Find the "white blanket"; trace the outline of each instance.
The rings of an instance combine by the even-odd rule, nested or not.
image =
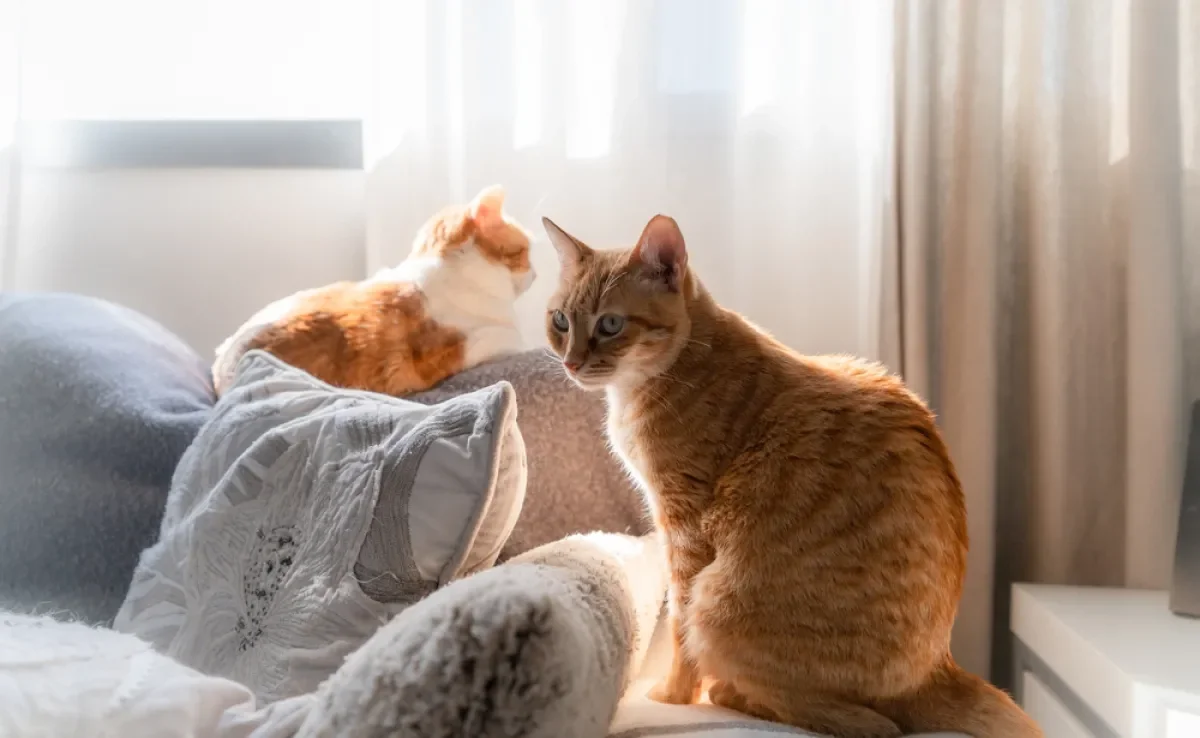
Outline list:
[[[219,726],[228,715],[253,712],[254,698],[248,689],[232,681],[205,676],[153,651],[146,643],[134,637],[81,624],[58,622],[48,617],[0,614],[0,735],[10,738],[183,738],[217,735]]]

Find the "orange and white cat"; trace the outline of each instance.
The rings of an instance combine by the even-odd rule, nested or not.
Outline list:
[[[462,370],[523,348],[513,303],[535,280],[529,252],[531,240],[528,232],[503,211],[504,191],[499,185],[485,189],[467,205],[449,207],[432,217],[417,233],[410,255],[401,263],[360,282],[340,282],[290,295],[259,311],[218,347],[212,375],[219,395],[229,385],[241,355],[260,348],[332,385],[398,395],[421,391]]]
[[[841,738],[892,738],[908,732],[960,731],[979,738],[1034,738],[1042,731],[1004,692],[959,668],[950,654],[950,637],[963,583],[968,546],[964,494],[932,414],[896,377],[862,359],[801,356],[715,301],[689,266],[685,241],[674,220],[661,215],[651,220],[632,250],[594,250],[546,220],[545,225],[562,263],[561,281],[547,312],[547,337],[571,378],[583,388],[607,391],[609,441],[646,496],[666,551],[670,575],[669,622],[675,650],[670,671],[650,696],[672,704],[697,701],[704,679],[713,679],[708,696],[715,704]]]

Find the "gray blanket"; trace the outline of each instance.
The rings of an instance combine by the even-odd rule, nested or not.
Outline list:
[[[206,366],[194,352],[161,326],[135,312],[95,299],[70,295],[0,295],[0,608],[65,611],[91,622],[109,622],[122,601],[140,552],[155,540],[168,487],[176,463],[210,413],[213,400]]]

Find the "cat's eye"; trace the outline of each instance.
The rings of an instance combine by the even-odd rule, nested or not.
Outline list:
[[[554,328],[561,332],[567,332],[569,329],[569,320],[563,311],[559,310],[555,310],[552,314],[551,321]]]
[[[604,337],[612,337],[617,335],[623,330],[625,323],[625,317],[613,314],[604,314],[599,319],[596,325],[596,331],[599,336]]]

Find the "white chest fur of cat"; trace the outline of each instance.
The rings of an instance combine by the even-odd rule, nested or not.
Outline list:
[[[372,277],[372,281],[407,283],[422,289],[427,317],[440,325],[456,329],[464,336],[466,342],[464,363],[467,367],[522,350],[524,344],[518,327],[514,301],[534,281],[533,269],[527,270],[518,280],[508,269],[489,260],[481,254],[476,244],[468,244],[452,255],[411,258],[392,268],[382,270]]]
[[[620,459],[624,469],[637,486],[648,506],[653,516],[659,515],[658,503],[643,466],[644,461],[638,451],[639,447],[638,440],[639,422],[631,416],[627,400],[622,395],[622,390],[616,386],[608,386],[606,392],[607,413],[606,418],[606,434],[610,448]]]

